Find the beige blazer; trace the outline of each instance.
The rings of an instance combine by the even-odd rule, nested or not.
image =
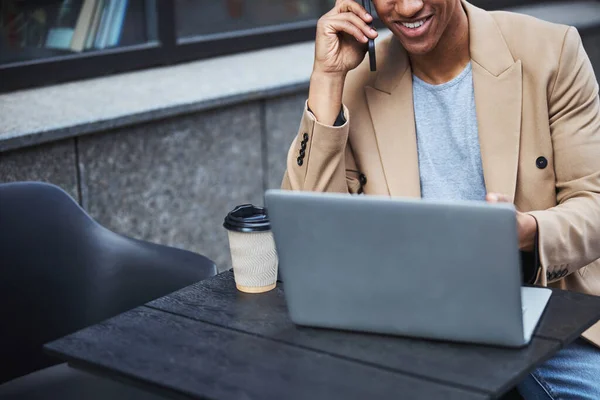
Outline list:
[[[597,81],[576,29],[542,21],[523,15],[506,12],[487,12],[463,1],[469,19],[470,47],[481,153],[487,191],[512,195],[517,208],[534,216],[538,222],[539,236],[540,271],[537,284],[600,295],[600,147],[600,104]],[[421,197],[412,92],[412,72],[406,52],[393,36],[377,42],[378,72],[370,72],[367,60],[347,77],[343,100],[346,123],[339,127],[326,126],[316,121],[314,115],[305,109],[297,136],[290,149],[282,188],[293,190],[358,193],[362,189],[367,194]],[[600,347],[600,322],[583,335]],[[366,184],[361,185],[359,173],[366,175]],[[538,161],[541,156],[547,160],[547,165]],[[303,140],[305,149],[300,158]]]

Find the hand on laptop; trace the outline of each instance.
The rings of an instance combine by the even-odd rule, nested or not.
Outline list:
[[[521,251],[530,252],[534,250],[535,244],[535,239],[537,231],[537,223],[534,217],[530,215],[517,210],[517,223],[519,242],[519,247]],[[486,201],[489,203],[512,203],[512,200],[506,195],[495,193],[489,193],[486,197]]]

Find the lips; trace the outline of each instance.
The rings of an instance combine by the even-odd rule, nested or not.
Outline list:
[[[432,22],[433,16],[429,16],[421,19],[408,22],[395,22],[395,24],[405,37],[414,38],[424,35],[428,30]]]
[[[403,23],[405,22],[400,23],[404,26],[412,29],[417,28],[423,25],[426,21],[426,19],[421,19],[423,20],[416,21],[411,23],[412,22]]]

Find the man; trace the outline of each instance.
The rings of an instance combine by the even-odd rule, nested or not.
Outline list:
[[[290,149],[283,185],[284,189],[503,202],[513,201],[519,210],[517,217],[520,249],[535,261],[535,283],[600,295],[600,107],[597,81],[576,29],[545,22],[527,16],[503,12],[489,13],[461,0],[373,0],[378,16],[394,35],[377,43],[377,72],[371,73],[365,55],[367,39],[378,36],[368,25],[373,19],[361,6],[350,0],[338,0],[333,9],[319,20],[317,27],[315,58],[307,105],[295,140]],[[596,324],[572,345],[531,374],[518,388],[525,398],[600,399],[600,324]]]

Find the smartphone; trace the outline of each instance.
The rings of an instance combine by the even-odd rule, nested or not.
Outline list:
[[[375,40],[373,39],[369,39],[368,42],[368,49],[370,64],[370,70],[372,71],[376,71],[376,59],[375,44]],[[371,4],[371,0],[362,0],[362,6],[366,9],[369,14],[369,15],[373,15],[372,13]],[[373,26],[373,21],[372,23],[368,25],[372,28]]]

